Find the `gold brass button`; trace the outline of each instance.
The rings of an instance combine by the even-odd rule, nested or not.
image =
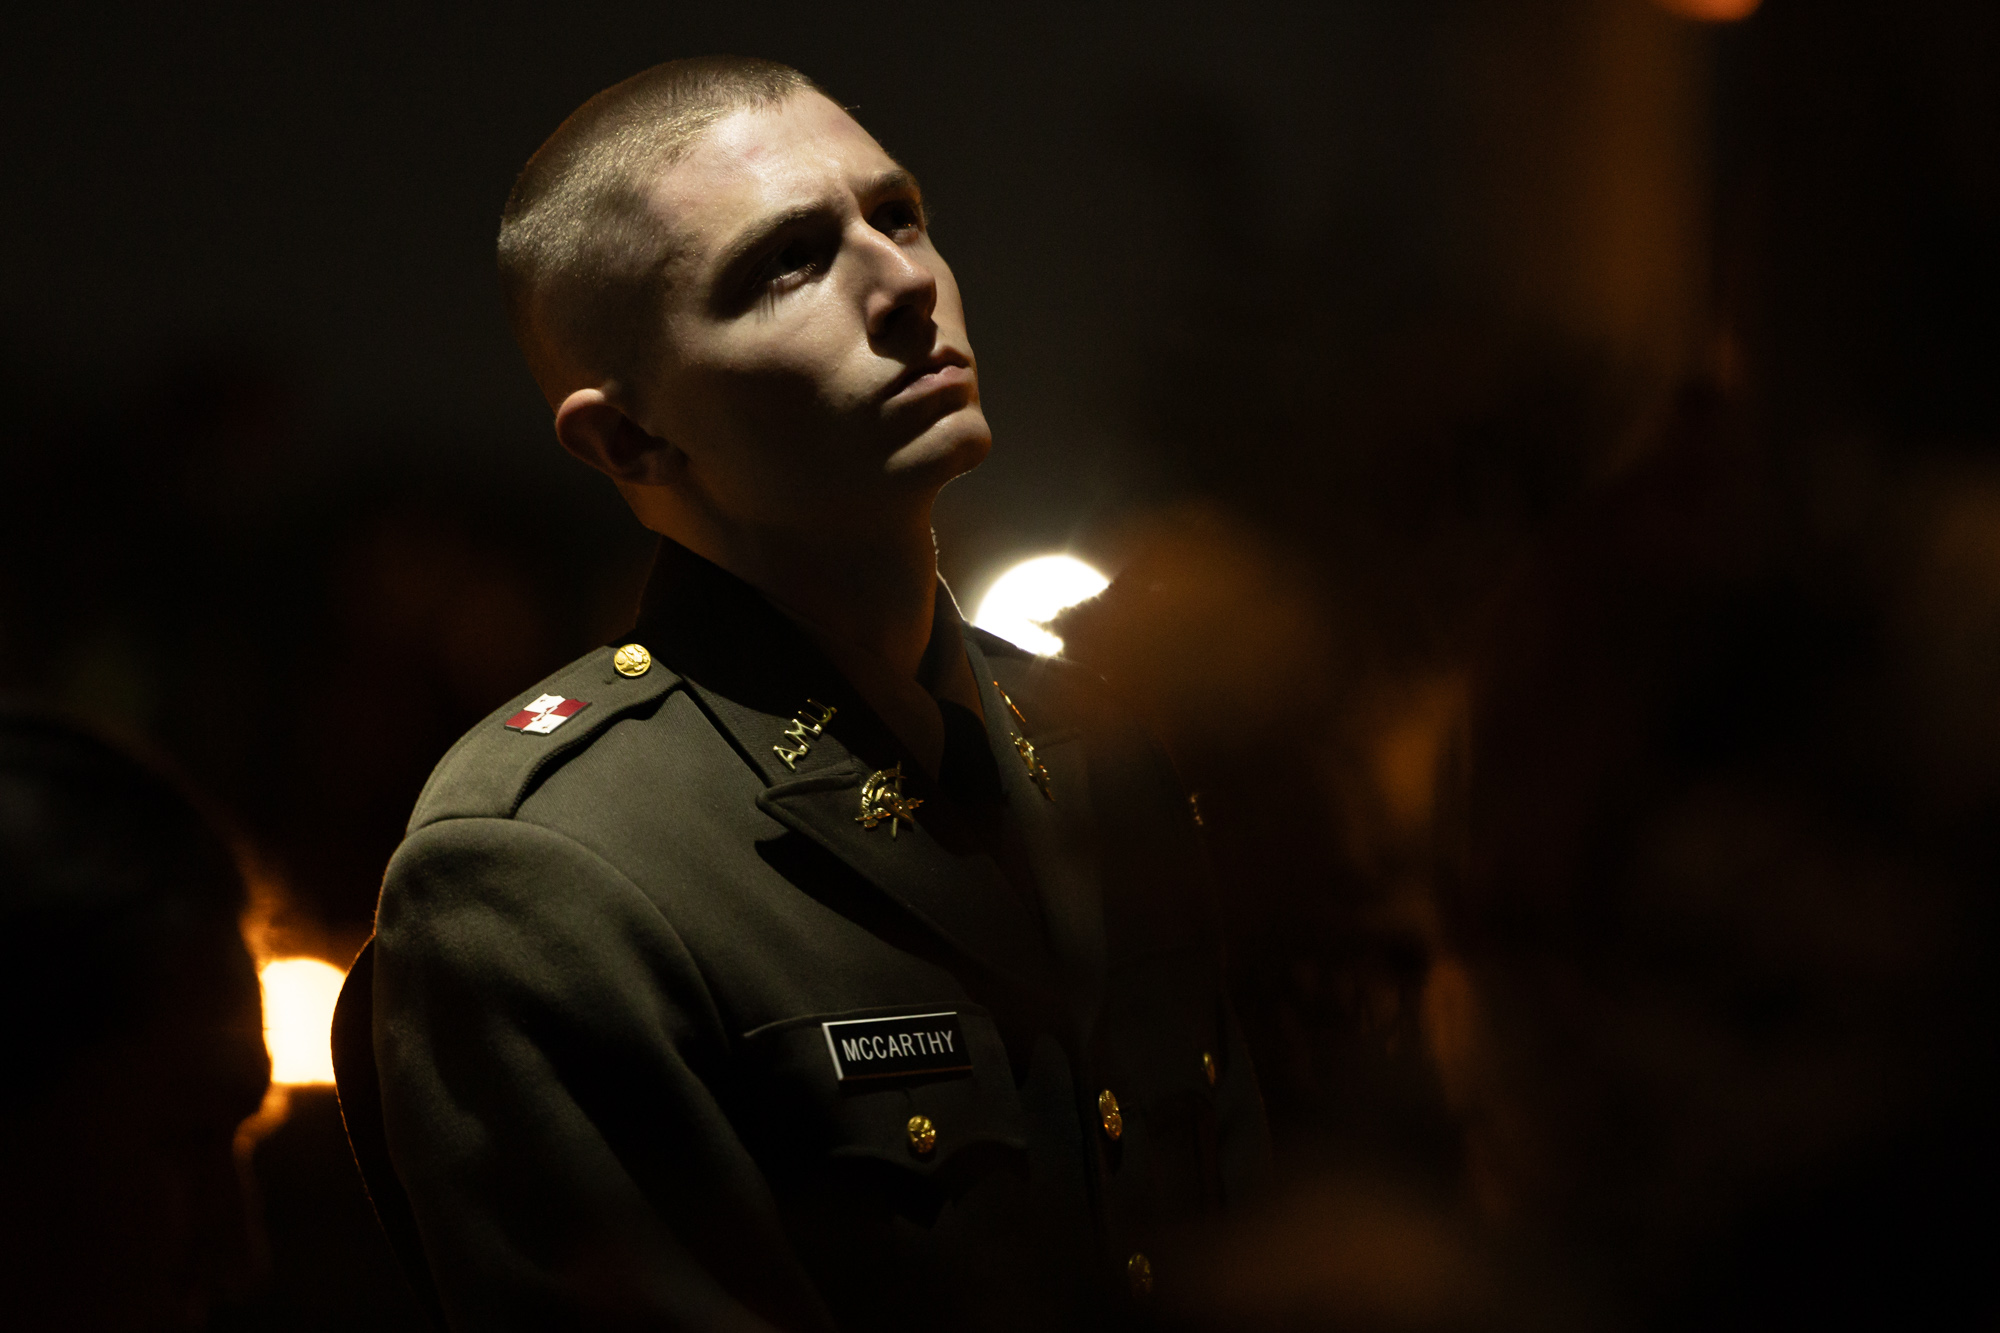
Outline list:
[[[1134,1253],[1127,1261],[1127,1275],[1131,1291],[1135,1298],[1144,1298],[1151,1293],[1153,1285],[1153,1275],[1151,1263],[1143,1253]]]
[[[1122,1136],[1123,1122],[1120,1106],[1114,1094],[1108,1089],[1099,1093],[1097,1102],[1102,1128],[1109,1139],[1116,1141]]]
[[[645,675],[652,664],[651,655],[645,647],[634,642],[620,647],[614,655],[613,666],[620,674],[630,678],[636,678]]]
[[[920,1114],[911,1117],[907,1123],[906,1130],[912,1151],[921,1156],[929,1154],[935,1146],[937,1136],[934,1123],[926,1116]]]
[[[1201,1056],[1201,1063],[1206,1081],[1212,1087],[1217,1084],[1219,1075],[1216,1063],[1211,1053],[1204,1050]]]

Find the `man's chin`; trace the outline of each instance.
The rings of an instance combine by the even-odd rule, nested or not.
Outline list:
[[[980,407],[975,403],[940,419],[915,438],[896,449],[886,461],[885,472],[894,477],[940,485],[970,470],[983,461],[992,446],[991,433]]]

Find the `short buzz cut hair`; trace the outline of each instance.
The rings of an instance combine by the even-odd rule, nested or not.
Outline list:
[[[736,109],[774,105],[820,87],[799,71],[771,60],[710,55],[662,63],[600,92],[574,111],[530,158],[505,202],[498,241],[499,271],[508,318],[536,381],[553,407],[575,389],[610,380],[628,382],[657,348],[659,298],[671,252],[666,224],[648,204],[647,191],[660,172],[684,156],[703,132]]]

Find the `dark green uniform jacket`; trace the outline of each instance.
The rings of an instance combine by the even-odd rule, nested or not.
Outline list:
[[[1062,1329],[1144,1323],[1149,1245],[1245,1193],[1265,1170],[1269,1145],[1255,1080],[1222,994],[1207,874],[1186,800],[1156,746],[1081,672],[960,625],[985,715],[948,703],[941,776],[930,781],[805,634],[746,584],[668,542],[630,640],[651,651],[644,674],[621,673],[607,647],[556,673],[465,736],[436,769],[386,875],[373,948],[373,1070],[342,1069],[343,1102],[379,1072],[380,1130],[354,1139],[382,1200],[381,1129],[446,1316],[460,1329]]]

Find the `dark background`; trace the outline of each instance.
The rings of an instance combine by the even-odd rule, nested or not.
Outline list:
[[[1842,1195],[1848,1180],[1955,1174],[1969,1074],[1990,1064],[1985,955],[1978,897],[1996,730],[1996,301],[2000,288],[2000,25],[1990,4],[1769,2],[1742,23],[1702,24],[1644,0],[1353,0],[1243,6],[374,5],[47,8],[9,19],[0,77],[7,146],[0,225],[0,382],[14,407],[0,436],[0,687],[47,697],[168,753],[234,812],[258,857],[267,945],[345,960],[365,935],[380,872],[431,764],[478,717],[625,624],[650,547],[607,486],[562,455],[500,316],[491,259],[499,205],[525,156],[585,96],[659,59],[724,50],[773,56],[818,78],[922,178],[966,298],[997,449],[939,508],[944,567],[966,607],[1013,557],[1068,548],[1122,577],[1102,604],[1075,617],[1071,649],[1150,711],[1210,815],[1242,1005],[1302,1213],[1289,1274],[1231,1269],[1219,1320],[1417,1326],[1604,1321],[1752,1287],[1828,1291],[1833,1249],[1788,1268],[1742,1236],[1800,1233],[1796,1218],[1948,1213],[1958,1194]],[[1568,885],[1618,882],[1646,823],[1748,748],[1802,808],[1867,812],[1874,852],[1946,888],[1882,987],[1883,1050],[1925,1033],[1915,1067],[1860,1063],[1801,1098],[1824,1107],[1858,1083],[1902,1080],[1914,1097],[1792,1127],[1819,1146],[1788,1157],[1718,1109],[1681,1109],[1736,1154],[1675,1204],[1644,1179],[1523,1149],[1498,1166],[1480,1124],[1553,1123],[1593,1099],[1545,1070],[1618,1066],[1599,1044],[1544,1063],[1464,1054],[1556,1049],[1557,1014],[1624,1011],[1586,987],[1548,1008],[1511,983],[1526,949],[1601,965],[1651,927],[1491,907],[1555,872],[1507,859],[1516,842],[1580,849]],[[401,1299],[344,1176],[323,1094],[306,1094],[260,1158],[278,1277],[252,1324],[386,1327]],[[1769,989],[1774,954],[1703,932],[1692,970],[1723,988]],[[1867,966],[1835,948],[1807,989],[1849,995]],[[1766,933],[1782,943],[1836,911],[1810,892]],[[1606,1160],[1641,1162],[1666,1135],[1606,1141]],[[1880,1262],[1877,1293],[1916,1284],[1908,1257]],[[1695,714],[1727,741],[1682,753]],[[1878,1050],[1830,1019],[1813,1040]],[[1773,697],[1817,701],[1776,731]],[[1931,1142],[1920,1170],[1881,1144]],[[1827,760],[1814,736],[1868,735]]]

